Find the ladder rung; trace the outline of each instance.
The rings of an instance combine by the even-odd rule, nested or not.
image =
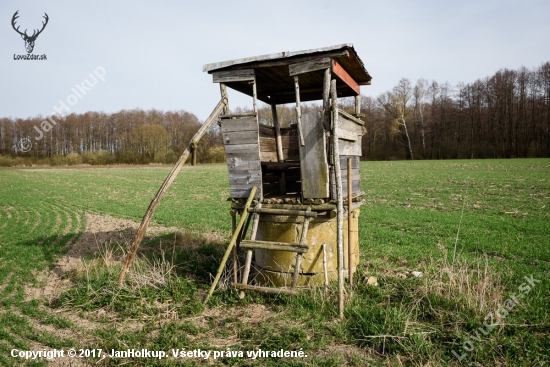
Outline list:
[[[261,241],[257,241],[245,240],[240,243],[240,248],[255,249],[260,249],[280,251],[285,251],[299,253],[306,253],[309,247],[306,245],[296,244],[292,244],[281,242]]]
[[[261,292],[276,294],[299,295],[299,291],[286,288],[275,288],[265,287],[246,285],[237,283],[233,283],[234,287],[240,290],[260,291]]]
[[[300,216],[307,217],[315,217],[317,216],[317,212],[312,211],[290,210],[283,209],[279,209],[249,208],[248,211],[250,213],[266,214],[279,215]]]

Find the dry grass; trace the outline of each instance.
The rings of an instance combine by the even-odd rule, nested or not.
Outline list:
[[[148,287],[156,289],[167,284],[170,277],[174,276],[175,265],[167,259],[165,251],[160,249],[160,257],[156,257],[152,260],[144,256],[138,256],[135,258],[124,285],[128,290],[135,290]],[[80,259],[72,274],[76,278],[85,277],[89,278],[92,273],[108,272],[110,274],[115,274],[119,272],[121,268],[122,261],[126,256],[125,248],[118,243],[105,243],[101,245],[95,257],[90,260],[84,260]]]
[[[475,309],[480,315],[494,309],[502,298],[502,294],[504,290],[499,273],[490,268],[487,256],[473,261],[457,256],[454,263],[449,261],[448,254],[444,247],[440,245],[440,249],[444,252],[444,257],[435,260],[431,257],[429,262],[424,264],[424,273],[430,275],[424,278],[424,284],[415,290],[421,293],[427,294],[434,294],[441,297],[458,300],[461,305],[470,309]]]
[[[140,257],[136,258],[130,271],[128,274],[128,279],[126,283],[127,287],[133,290],[146,287],[150,287],[156,289],[167,284],[170,277],[174,276],[174,272],[175,266],[166,259],[165,252],[162,250],[160,258],[156,258],[151,260],[145,257]]]

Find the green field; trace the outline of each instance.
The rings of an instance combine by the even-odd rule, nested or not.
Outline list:
[[[296,297],[250,294],[240,301],[235,291],[222,284],[207,309],[201,305],[230,236],[227,169],[224,164],[184,167],[152,219],[158,229],[148,234],[126,286],[121,290],[114,286],[125,247],[132,241],[132,233],[114,225],[139,221],[171,167],[46,168],[0,169],[0,365],[48,365],[44,360],[27,361],[9,356],[12,349],[29,350],[60,348],[128,349],[245,351],[245,357],[155,359],[151,358],[90,358],[76,361],[110,365],[163,365],[372,366],[493,366],[542,366],[550,363],[550,159],[523,159],[519,160],[489,160],[361,162],[362,189],[366,194],[359,221],[360,231],[361,263],[353,290],[349,289],[344,321],[338,319],[336,290],[313,290]],[[64,254],[86,239],[97,244],[101,250],[59,273]],[[301,350],[307,354],[307,358],[246,358],[246,350]],[[104,219],[92,234],[89,230],[90,218]],[[501,308],[513,295],[519,302],[505,311]],[[370,275],[377,277],[379,286],[365,284]],[[422,271],[423,277],[412,277],[411,271]],[[60,289],[52,289],[52,276]]]

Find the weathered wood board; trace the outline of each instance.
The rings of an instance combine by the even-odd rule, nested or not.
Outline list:
[[[262,194],[261,175],[260,146],[258,125],[255,118],[242,118],[240,119],[227,119],[221,120],[221,128],[227,160],[227,164],[229,173],[230,195],[233,198],[247,198],[250,193],[251,188],[255,186],[259,188],[255,197],[260,198]]]
[[[347,159],[352,157],[352,183],[353,193],[356,194],[360,192],[361,190],[360,165],[360,156],[340,156],[341,175],[343,196],[347,197],[348,194],[347,189],[347,174],[348,176],[347,167]],[[331,177],[331,196],[335,197],[336,188],[335,181],[334,177]]]
[[[257,132],[252,130],[247,131],[239,131],[225,132],[221,134],[223,139],[224,145],[230,145],[249,144],[250,142],[254,142],[257,138]]]
[[[363,127],[350,119],[349,119],[344,115],[339,115],[337,132],[339,139],[339,152],[340,156],[362,156],[361,146],[361,142],[363,133]]]
[[[217,71],[212,73],[213,77],[213,82],[216,83],[239,82],[240,81],[250,81],[254,80],[254,69],[245,69],[241,70]]]
[[[275,130],[271,128],[260,126],[259,128],[260,154],[260,158],[261,162],[278,162],[276,147]]]
[[[358,141],[354,142],[339,139],[339,153],[342,157],[342,155],[351,156],[360,156],[362,155],[361,148],[361,139],[358,139]]]
[[[316,111],[302,115],[302,126],[305,143],[303,146],[299,145],[302,182],[302,193],[304,198],[325,198],[329,197],[329,182],[328,167],[326,151],[326,139],[323,126],[321,113]]]
[[[258,125],[254,117],[249,118],[229,119],[229,121],[221,121],[221,133],[227,132],[240,131],[258,131]]]
[[[298,134],[296,126],[288,128],[281,128],[281,141],[283,153],[283,157],[284,161],[297,161],[301,158],[299,157],[298,140]]]
[[[305,73],[308,73],[313,71],[326,69],[331,67],[331,62],[330,58],[322,58],[317,60],[307,61],[303,62],[289,65],[289,76],[293,76]]]

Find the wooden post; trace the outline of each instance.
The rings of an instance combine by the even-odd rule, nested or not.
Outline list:
[[[257,103],[257,91],[256,78],[254,74],[253,87],[253,109],[256,116],[257,122],[258,120],[258,115],[257,117],[258,112]]]
[[[336,81],[334,78],[331,82],[332,117],[332,124],[333,128],[332,132],[333,146],[333,156],[335,176],[337,200],[337,243],[338,265],[338,279],[339,301],[339,314],[340,318],[343,318],[344,308],[344,276],[343,272],[344,264],[343,237],[343,200],[342,189],[341,170],[339,156],[339,145],[337,133],[338,119],[338,111],[337,98]]]
[[[274,126],[275,128],[276,144],[278,161],[283,162],[284,160],[282,148],[282,141],[281,137],[280,126],[278,120],[277,112],[275,104],[271,104],[271,108],[272,112]]]
[[[323,109],[324,111],[323,116],[323,120],[325,125],[325,129],[330,129],[329,123],[330,119],[329,117],[330,105],[329,99],[330,95],[330,84],[331,70],[332,69],[329,68],[325,69],[323,89]]]
[[[348,198],[347,202],[348,210],[348,273],[349,283],[351,287],[353,284],[352,259],[352,229],[351,224],[353,216],[352,205],[352,194],[353,190],[352,185],[352,158],[347,158],[347,177],[348,183],[347,187],[348,191]]]
[[[295,87],[296,101],[296,114],[298,130],[301,147],[305,145],[305,140],[304,140],[302,127],[301,120],[301,114],[300,99],[299,78],[298,76],[294,76]]]
[[[360,95],[356,95],[355,98],[355,113],[356,117],[358,117],[360,116],[361,104],[361,99]]]
[[[191,157],[192,155],[191,165],[194,166],[196,165],[197,147],[197,142],[193,141],[192,140],[191,147]]]
[[[228,97],[226,85],[225,83],[220,83],[220,88],[221,98],[224,99],[224,97],[227,101],[226,105],[223,111],[223,114],[226,115],[230,114],[230,109],[228,99]]]
[[[215,289],[223,271],[226,263],[231,252],[240,234],[240,231],[248,215],[248,210],[254,198],[257,188],[253,186],[250,193],[249,197],[246,203],[241,217],[226,251],[222,259],[220,266],[207,296],[204,301],[205,306],[213,293]]]
[[[139,246],[155,211],[160,202],[188,158],[190,154],[191,146],[193,142],[198,142],[206,132],[211,125],[218,117],[227,103],[227,99],[222,99],[217,105],[198,131],[193,137],[191,141],[174,166],[158,191],[155,197],[151,202],[143,218],[133,243],[129,250],[119,276],[117,284],[120,288],[125,280],[126,275],[137,252]]]

